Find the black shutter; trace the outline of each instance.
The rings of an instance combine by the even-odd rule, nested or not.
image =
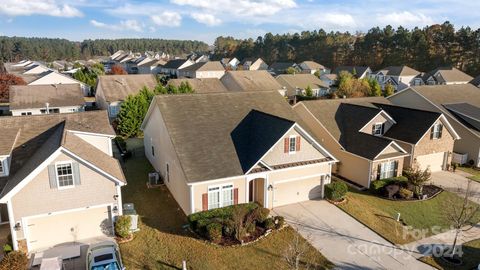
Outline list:
[[[382,127],[381,134],[383,135],[385,132],[385,123],[382,123]]]
[[[438,138],[441,138],[442,137],[443,125],[441,124],[439,124],[439,134]]]
[[[372,125],[372,135],[375,135],[375,125],[376,124]]]
[[[397,177],[398,175],[398,168],[399,162],[398,160],[394,162],[394,177]]]
[[[378,164],[377,171],[377,180],[380,180],[381,174],[381,164]]]
[[[434,138],[434,134],[435,124],[431,129],[430,139],[433,139]]]

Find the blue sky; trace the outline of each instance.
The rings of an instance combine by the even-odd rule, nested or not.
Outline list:
[[[409,28],[416,26],[420,27],[449,20],[458,28],[463,25],[478,28],[480,24],[478,13],[480,9],[480,1],[472,0],[426,0],[422,1],[350,0],[175,0],[150,1],[128,0],[0,0],[0,35],[15,36],[55,37],[76,40],[103,38],[140,38],[193,39],[205,41],[211,44],[218,35],[229,35],[239,38],[256,37],[267,32],[282,33],[323,28],[328,31],[365,31],[374,26],[399,25]]]

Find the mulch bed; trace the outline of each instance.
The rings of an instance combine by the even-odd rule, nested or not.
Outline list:
[[[266,233],[266,229],[262,227],[256,226],[256,230],[253,233],[249,234],[242,239],[244,244],[254,241],[265,234]],[[233,237],[223,236],[220,242],[214,244],[216,244],[222,246],[231,246],[243,244]]]
[[[426,200],[434,198],[436,196],[443,191],[443,189],[437,186],[433,185],[427,185],[423,186],[423,195],[427,195],[427,196]],[[381,197],[389,200],[400,201],[423,201],[421,200],[423,199],[414,197],[410,198],[402,198],[397,194],[392,197],[394,198],[388,198],[387,196],[383,196]]]

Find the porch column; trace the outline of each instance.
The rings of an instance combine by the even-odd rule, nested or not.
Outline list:
[[[12,239],[13,248],[14,250],[18,250],[18,245],[16,232],[14,228],[16,222],[15,222],[13,214],[13,210],[11,200],[8,200],[7,202],[7,206],[9,221],[9,225],[11,233]]]

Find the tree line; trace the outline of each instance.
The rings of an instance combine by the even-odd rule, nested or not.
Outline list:
[[[374,70],[393,65],[407,65],[420,71],[427,72],[441,66],[454,66],[473,76],[480,74],[480,29],[472,29],[468,27],[462,27],[456,30],[448,21],[442,24],[437,24],[421,28],[416,27],[410,30],[403,27],[394,28],[391,26],[371,28],[367,33],[327,32],[322,29],[291,34],[276,34],[268,33],[255,39],[236,39],[232,37],[218,37],[214,44],[214,59],[220,59],[224,57],[236,57],[240,60],[247,57],[260,57],[269,64],[278,61],[285,61],[300,62],[306,60],[313,60],[331,68],[346,65],[361,65],[369,66]]]
[[[23,59],[30,59],[39,61],[68,60],[89,59],[95,56],[108,56],[119,50],[130,50],[134,52],[155,51],[161,51],[173,55],[187,54],[191,52],[208,52],[208,45],[202,41],[182,40],[148,39],[119,39],[111,40],[107,39],[87,40],[80,42],[69,41],[65,39],[43,38],[12,37],[0,36],[0,61],[9,62],[19,61]]]

